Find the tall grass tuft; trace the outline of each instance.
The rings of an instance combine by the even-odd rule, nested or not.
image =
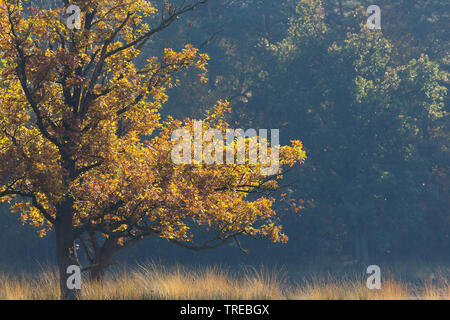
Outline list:
[[[290,281],[285,270],[261,268],[244,268],[239,272],[235,272],[216,266],[209,266],[198,268],[188,268],[180,266],[168,267],[155,263],[151,263],[128,269],[119,269],[109,272],[102,283],[83,281],[82,299],[91,300],[139,300],[143,299],[172,300],[184,299],[191,300],[203,299],[208,300],[282,300],[287,299],[300,300],[385,300],[408,299],[441,299],[450,300],[450,284],[446,273],[438,274],[432,279],[420,285],[403,282],[388,274],[383,278],[381,290],[370,290],[366,288],[366,278],[350,274],[343,277],[323,276],[303,277],[296,282]],[[47,268],[35,275],[25,274],[15,275],[0,273],[0,300],[58,300],[58,281],[56,269]]]

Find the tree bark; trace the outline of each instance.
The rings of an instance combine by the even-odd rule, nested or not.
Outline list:
[[[102,247],[95,257],[94,263],[92,267],[89,271],[89,277],[90,281],[94,281],[99,282],[103,281],[107,268],[113,264],[113,260],[118,251],[117,239],[113,237],[106,239]]]
[[[93,266],[89,271],[89,281],[94,282],[103,282],[104,276],[106,272],[107,267],[103,265],[95,265],[97,266]]]
[[[344,15],[342,0],[339,0],[339,11],[341,16],[343,17]]]
[[[73,199],[67,198],[57,206],[57,217],[55,223],[56,247],[56,255],[59,272],[60,284],[60,298],[63,300],[78,300],[81,296],[81,290],[75,289],[72,290],[68,288],[67,282],[70,276],[67,272],[68,267],[74,265],[79,266],[79,264],[76,253],[76,249],[74,243],[74,234],[72,221],[73,217]]]

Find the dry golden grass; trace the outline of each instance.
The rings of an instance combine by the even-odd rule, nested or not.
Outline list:
[[[326,279],[314,279],[309,282],[294,287],[293,290],[287,293],[287,298],[297,300],[384,300],[420,299],[409,286],[392,278],[389,278],[383,281],[381,290],[371,290],[367,289],[365,279],[357,279],[337,280],[330,277]],[[441,299],[446,299],[443,295]]]
[[[246,269],[238,275],[217,267],[206,267],[200,270],[194,270],[181,267],[166,268],[156,264],[151,264],[130,270],[111,272],[102,284],[85,282],[83,288],[83,299],[94,300],[113,299],[111,300],[164,299],[174,300],[181,299],[195,300],[200,299],[268,300],[272,299],[279,300],[285,299],[302,300],[318,299],[335,300],[385,300],[408,299],[450,299],[450,285],[446,279],[438,285],[430,283],[418,288],[398,281],[389,275],[383,281],[381,290],[367,290],[364,278],[350,277],[343,279],[338,279],[331,276],[307,280],[303,279],[297,284],[290,283],[282,271],[276,270],[258,269]],[[49,300],[58,299],[58,280],[54,272],[47,270],[33,276],[27,275],[15,276],[0,274],[0,300],[29,300],[40,299]]]

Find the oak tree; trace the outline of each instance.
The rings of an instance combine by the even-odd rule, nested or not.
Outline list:
[[[167,28],[181,15],[193,10],[207,0],[185,1],[178,5],[166,1],[159,9],[146,0],[89,0],[65,1],[55,8],[45,9],[30,6],[27,1],[1,0],[0,5],[0,110],[0,198],[4,201],[12,201],[23,222],[32,224],[44,235],[53,228],[56,235],[56,253],[59,270],[61,297],[65,299],[78,299],[80,292],[67,289],[67,267],[80,264],[74,242],[78,239],[97,273],[102,273],[117,252],[148,236],[157,236],[194,249],[213,247],[242,236],[263,237],[279,243],[287,240],[272,208],[273,200],[268,194],[279,187],[277,181],[282,175],[281,168],[275,175],[268,177],[261,174],[262,164],[195,164],[175,165],[171,158],[173,132],[180,127],[192,131],[194,120],[163,119],[159,111],[168,98],[167,91],[177,83],[175,75],[178,71],[191,67],[199,70],[200,81],[206,81],[207,56],[189,44],[179,51],[167,47],[160,57],[144,56],[142,49],[152,36]],[[219,101],[203,120],[206,128],[215,128],[223,131],[230,127],[226,120],[228,105],[226,101]],[[279,147],[281,165],[292,166],[306,158],[300,141],[293,141],[291,146]],[[70,4],[79,6],[81,13],[80,29],[67,27],[64,17]],[[213,235],[198,247],[193,244],[198,234],[204,240],[203,233]]]

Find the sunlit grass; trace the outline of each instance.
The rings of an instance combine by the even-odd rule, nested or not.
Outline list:
[[[238,274],[216,266],[195,269],[178,266],[169,268],[153,263],[127,270],[117,270],[110,272],[103,283],[83,283],[83,299],[102,300],[106,299],[121,300],[157,299],[159,300],[196,299],[268,300],[272,299],[313,300],[317,299],[336,300],[385,300],[408,299],[450,299],[450,285],[445,275],[437,275],[438,283],[431,281],[420,286],[408,284],[397,280],[392,276],[386,275],[383,280],[381,290],[367,290],[365,278],[352,275],[337,278],[332,276],[303,278],[296,282],[289,281],[287,274],[284,270],[261,268],[244,268]],[[18,275],[0,274],[0,300],[58,299],[58,280],[55,271],[48,269],[34,275]]]

